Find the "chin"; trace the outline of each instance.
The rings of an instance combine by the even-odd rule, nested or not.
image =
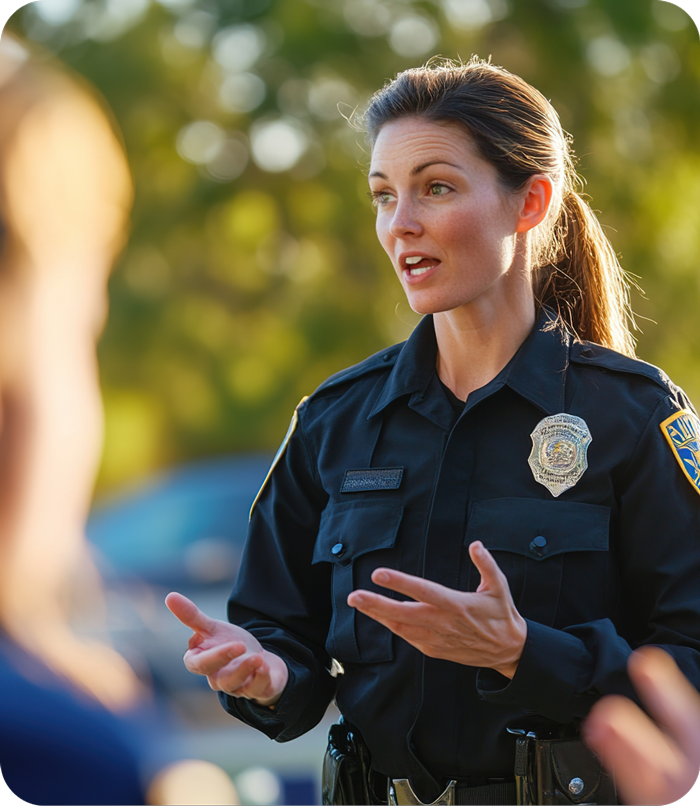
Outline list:
[[[464,304],[463,300],[447,300],[443,298],[435,297],[431,298],[427,295],[417,294],[415,295],[407,296],[407,301],[412,310],[419,315],[423,315],[436,314],[453,310]]]

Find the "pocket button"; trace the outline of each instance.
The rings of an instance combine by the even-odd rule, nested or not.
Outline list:
[[[339,557],[344,553],[345,549],[344,545],[339,542],[334,545],[331,549],[331,552],[334,556]]]
[[[547,552],[546,545],[547,547],[547,539],[540,535],[535,537],[531,542],[529,546],[530,552],[536,556],[540,557],[544,556]]]

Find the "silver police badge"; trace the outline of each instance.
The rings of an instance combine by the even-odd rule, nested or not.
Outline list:
[[[531,435],[533,446],[528,462],[532,470],[535,480],[546,487],[554,497],[558,497],[562,492],[573,487],[580,479],[588,466],[587,457],[587,450],[592,440],[589,428],[583,419],[566,413],[562,413],[544,418],[540,421]]]

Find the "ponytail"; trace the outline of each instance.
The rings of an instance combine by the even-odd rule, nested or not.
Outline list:
[[[405,70],[372,97],[363,118],[369,142],[374,143],[381,127],[389,121],[408,116],[418,116],[434,122],[450,122],[462,125],[482,157],[497,169],[503,188],[517,194],[534,174],[545,174],[552,180],[554,191],[550,215],[533,233],[533,291],[537,300],[554,308],[577,338],[593,341],[633,357],[635,343],[628,326],[634,326],[629,300],[629,281],[597,219],[587,202],[575,192],[578,182],[570,146],[570,137],[563,132],[557,113],[544,96],[524,80],[491,63],[474,57],[466,63],[434,59],[423,67]]]
[[[620,265],[611,244],[589,204],[573,189],[563,197],[559,217],[554,226],[553,236],[547,251],[551,260],[533,272],[533,290],[537,301],[554,309],[570,331],[579,339],[595,342],[631,357],[635,357],[635,343],[629,328],[634,322],[629,300],[630,280]]]

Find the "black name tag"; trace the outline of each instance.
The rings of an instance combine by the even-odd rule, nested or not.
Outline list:
[[[404,468],[400,467],[393,468],[377,468],[350,470],[346,470],[340,492],[345,493],[368,491],[398,489],[401,483]]]

